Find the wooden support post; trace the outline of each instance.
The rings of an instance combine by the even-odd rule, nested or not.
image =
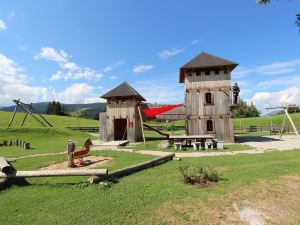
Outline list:
[[[288,108],[285,108],[284,110],[286,115],[288,118],[293,128],[296,135],[299,136],[299,134],[294,123],[293,122],[288,112]]]
[[[8,125],[8,127],[10,127],[15,117],[16,112],[18,107],[19,101],[20,100],[14,100],[16,103],[16,105],[11,119]]]
[[[282,126],[280,135],[279,139],[281,139],[283,134],[285,124],[287,115],[285,114],[284,120]]]
[[[20,107],[25,111],[28,113],[36,120],[43,126],[46,127],[46,125],[32,113],[25,107],[21,104],[20,103]]]
[[[141,112],[140,107],[138,107],[139,114],[141,123],[141,128],[142,130],[143,140],[146,147],[146,142],[144,133],[143,120]]]
[[[31,110],[39,115],[45,123],[46,123],[51,127],[53,127],[52,124],[51,125],[47,119],[46,121],[46,118],[39,113],[38,114],[34,108],[32,108],[32,104],[31,102],[30,108]]]

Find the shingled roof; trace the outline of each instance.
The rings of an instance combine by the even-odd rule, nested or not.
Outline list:
[[[201,69],[218,68],[225,67],[231,71],[239,64],[216,56],[203,52],[197,56],[180,68],[180,82],[183,83],[184,81],[184,73],[190,69]]]
[[[139,100],[142,101],[146,101],[141,95],[126,82],[123,83],[111,90],[105,94],[100,97],[105,99],[114,98],[123,98],[124,100],[124,97],[135,97]]]

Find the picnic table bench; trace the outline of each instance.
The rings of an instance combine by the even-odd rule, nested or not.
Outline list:
[[[214,137],[210,135],[182,135],[178,136],[170,136],[169,139],[170,140],[174,142],[174,146],[176,150],[181,150],[182,146],[193,146],[194,148],[194,149],[201,146],[204,147],[207,140],[212,143]]]

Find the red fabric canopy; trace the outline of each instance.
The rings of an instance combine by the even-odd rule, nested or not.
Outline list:
[[[178,107],[183,106],[185,105],[183,104],[178,104],[174,105],[168,105],[168,106],[152,108],[148,109],[142,110],[148,118],[155,117],[155,116],[171,110]]]

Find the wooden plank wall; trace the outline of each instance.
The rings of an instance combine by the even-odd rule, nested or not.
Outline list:
[[[107,104],[107,140],[110,141],[114,140],[114,119],[127,119],[127,139],[131,142],[141,141],[140,140],[142,136],[141,131],[141,127],[138,113],[137,108],[138,103],[134,100],[129,100],[125,102],[119,101],[115,102],[111,102]],[[133,126],[129,126],[130,123]]]
[[[187,129],[187,134],[191,135],[196,134],[210,134],[215,135],[215,137],[226,142],[234,142],[233,126],[232,121],[230,107],[232,103],[231,84],[231,74],[227,74],[222,71],[218,74],[211,70],[210,75],[206,75],[203,71],[201,74],[196,74],[195,72],[185,76],[185,83],[186,91],[185,95],[186,103]],[[213,97],[213,105],[205,105],[205,95],[209,91]],[[214,132],[207,132],[206,122],[209,119],[213,120],[214,124]]]
[[[99,137],[100,135],[100,140],[105,141],[107,141],[107,113],[105,112],[103,112],[99,114],[99,121],[100,119],[99,127],[100,125],[99,130],[100,133]]]

